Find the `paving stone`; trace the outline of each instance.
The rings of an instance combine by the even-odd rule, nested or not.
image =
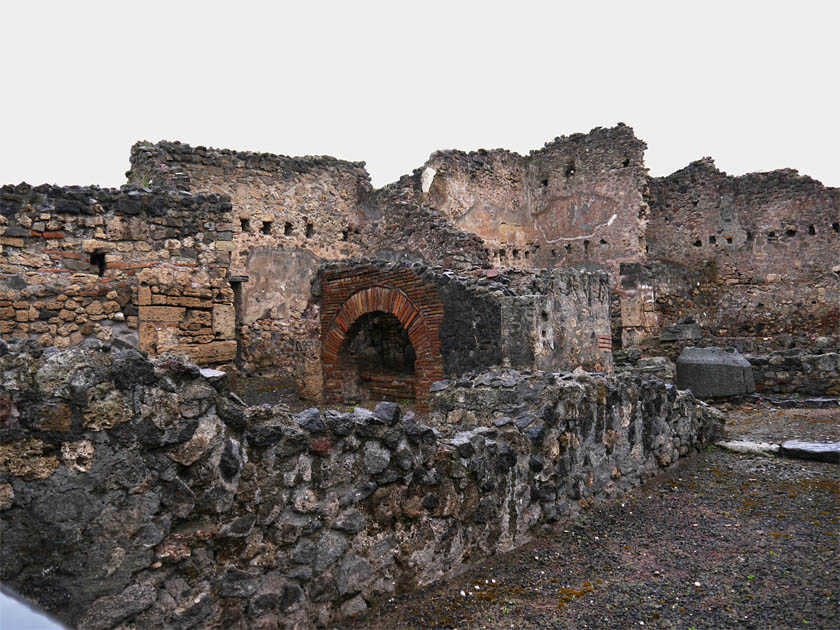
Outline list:
[[[800,459],[805,459],[840,464],[840,442],[810,442],[798,440],[791,440],[784,442],[781,446],[780,453],[788,457]]]

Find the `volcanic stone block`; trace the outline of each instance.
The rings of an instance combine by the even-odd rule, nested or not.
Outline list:
[[[690,389],[697,398],[725,397],[753,393],[755,389],[752,367],[744,357],[733,349],[685,347],[677,360],[677,385],[679,389]]]
[[[660,337],[660,341],[669,341],[690,340],[699,339],[703,336],[700,326],[695,323],[688,323],[686,324],[677,324],[664,327]]]

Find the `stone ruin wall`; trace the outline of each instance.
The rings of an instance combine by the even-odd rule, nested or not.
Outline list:
[[[748,354],[744,357],[750,362],[757,392],[765,394],[778,394],[790,396],[840,397],[840,352],[830,352],[817,350],[818,355],[798,348],[791,350],[782,350],[763,355]]]
[[[608,273],[568,268],[558,268],[549,270],[511,269],[500,273],[499,277],[514,295],[502,301],[502,342],[506,356],[514,356],[518,353],[523,358],[516,362],[505,361],[503,365],[518,369],[554,372],[572,370],[578,367],[595,372],[611,372],[613,365],[610,331],[610,277]],[[521,349],[515,352],[510,348],[511,344]]]
[[[375,192],[362,165],[325,158],[289,158],[187,147],[173,143],[134,146],[130,181],[156,190],[5,186],[0,193],[0,332],[14,347],[0,346],[0,579],[79,628],[236,626],[322,627],[390,596],[442,578],[487,555],[520,545],[551,523],[625,491],[716,437],[720,424],[713,411],[671,386],[630,374],[577,376],[555,371],[551,356],[609,371],[607,291],[613,287],[613,318],[636,344],[683,315],[701,316],[707,341],[738,339],[760,354],[764,337],[832,335],[837,339],[838,192],[787,171],[731,178],[702,161],[667,178],[647,178],[641,159],[644,146],[626,126],[558,139],[526,158],[509,152],[437,153],[421,170]],[[440,264],[487,288],[498,305],[499,329],[529,339],[532,364],[462,372],[431,384],[427,425],[391,404],[348,412],[310,410],[293,416],[280,407],[243,407],[227,390],[223,375],[167,354],[151,360],[124,346],[137,342],[144,351],[185,353],[201,363],[231,362],[241,337],[246,366],[291,369],[295,353],[321,357],[317,268],[362,253],[408,265],[422,276]],[[777,384],[799,369],[828,394],[836,391],[837,353],[753,356],[762,382]],[[561,264],[605,268],[614,276],[537,269]],[[463,281],[438,269],[449,280],[430,283],[445,307],[447,290]],[[500,342],[501,356],[523,356],[508,333]],[[238,300],[231,277],[248,276]],[[236,303],[250,320],[235,328]]]
[[[632,376],[526,375],[507,369],[441,383],[432,397],[429,427],[390,403],[348,412],[310,410],[291,417],[282,407],[244,407],[228,394],[222,372],[199,370],[179,356],[165,355],[150,361],[132,349],[120,350],[90,339],[82,349],[46,349],[30,339],[0,350],[0,580],[79,630],[119,628],[283,627],[296,628],[325,627],[388,597],[436,581],[487,555],[519,546],[551,524],[603,500],[617,498],[645,478],[715,439],[721,425],[715,412],[674,387]]]
[[[565,265],[605,269],[613,275],[613,338],[616,346],[649,345],[663,327],[691,315],[702,323],[707,343],[737,346],[759,354],[793,345],[810,346],[816,337],[833,336],[836,345],[840,328],[840,239],[840,192],[790,170],[731,177],[717,170],[708,158],[664,178],[648,178],[643,161],[644,145],[627,126],[559,138],[525,157],[505,150],[468,152],[439,151],[411,176],[403,177],[396,186],[440,211],[458,227],[483,238],[494,266],[524,269]]]
[[[132,146],[129,181],[138,185],[156,184],[195,192],[230,196],[232,208],[229,219],[231,239],[224,246],[230,255],[230,275],[249,277],[242,285],[241,337],[243,341],[242,358],[249,366],[290,368],[296,340],[317,336],[317,313],[308,312],[310,280],[321,261],[358,257],[362,251],[359,241],[361,199],[370,191],[369,177],[362,164],[345,162],[331,158],[297,158],[192,147],[178,143],[138,144]]]
[[[518,272],[561,265],[603,269],[612,274],[612,334],[614,346],[652,345],[662,327],[688,315],[701,319],[705,343],[733,345],[758,354],[794,345],[807,346],[816,335],[838,336],[839,192],[788,170],[729,178],[705,159],[665,178],[649,178],[642,163],[645,146],[627,126],[559,138],[525,157],[507,151],[439,152],[413,174],[379,190],[373,190],[363,164],[322,157],[298,158],[192,147],[178,143],[139,143],[132,148],[131,184],[157,187],[106,193],[95,188],[4,187],[7,251],[10,285],[6,294],[2,335],[38,335],[44,343],[69,344],[91,335],[123,334],[136,322],[144,348],[157,352],[185,345],[196,359],[209,364],[231,360],[231,341],[239,341],[239,359],[247,371],[273,367],[291,373],[298,355],[315,359],[320,317],[309,289],[317,269],[325,262],[368,256],[404,263],[418,262],[463,271],[497,268]],[[74,295],[72,322],[52,315],[54,300],[35,299],[38,317],[28,304],[28,279],[49,274],[53,268]],[[159,295],[146,305],[133,293],[138,272],[153,293],[172,279],[150,277],[166,268],[183,277],[190,263],[201,267],[189,282],[201,295]],[[199,319],[182,327],[176,317],[189,311],[160,311],[144,327],[133,319],[139,306],[186,308],[189,297]],[[240,326],[232,334],[207,326],[208,298],[218,305],[218,321],[237,303]],[[109,280],[101,318],[90,288],[82,288],[77,277],[96,285]],[[125,236],[90,222],[114,216],[129,226]],[[166,218],[145,210],[163,202],[185,226],[164,224]],[[74,219],[74,202],[89,206],[102,197],[101,209]],[[242,278],[239,297],[232,297],[220,267],[226,265],[228,279]],[[21,195],[50,197],[22,210]],[[90,254],[109,257],[101,277]],[[84,251],[84,241],[104,241],[103,251]],[[524,312],[524,303],[507,309],[510,322]],[[204,198],[226,206],[206,212]],[[51,210],[60,197],[67,212]],[[146,243],[148,229],[161,237]],[[132,203],[145,209],[135,215]]]
[[[711,160],[705,158],[667,177],[650,179],[649,203],[651,207],[648,235],[650,268],[627,266],[625,288],[636,292],[635,298],[626,300],[625,307],[633,303],[633,313],[622,312],[624,328],[636,327],[638,341],[658,335],[661,326],[674,323],[679,317],[694,316],[709,336],[721,343],[740,346],[744,351],[760,353],[792,346],[811,347],[815,338],[830,335],[840,342],[840,191],[789,170],[732,177],[717,170]]]
[[[363,163],[352,163],[329,157],[307,157],[299,158],[193,147],[179,143],[162,142],[157,144],[139,143],[132,147],[129,181],[137,185],[151,185],[188,190],[196,193],[229,195],[232,205],[232,240],[224,246],[231,253],[230,274],[250,279],[243,283],[240,338],[244,341],[241,358],[247,368],[275,367],[291,371],[295,354],[309,352],[307,340],[318,338],[318,313],[312,307],[310,286],[316,271],[325,262],[375,255],[389,259],[445,264],[451,268],[481,265],[487,260],[481,241],[450,226],[417,203],[382,191],[374,193]]]
[[[351,342],[347,333],[360,316],[373,312],[392,313],[406,329],[416,355],[414,383],[419,408],[425,411],[429,386],[446,375],[455,377],[496,366],[554,372],[578,368],[605,373],[613,370],[609,330],[609,275],[570,269],[499,272],[495,270],[461,274],[420,263],[404,264],[376,260],[327,264],[319,272],[312,290],[321,312],[321,344],[298,359],[300,390],[320,393],[322,380],[328,401],[348,400],[348,380],[358,376],[340,356],[345,343]],[[395,377],[391,383],[402,392],[405,377]],[[394,391],[384,398],[401,400]]]
[[[492,264],[502,267],[553,267],[563,265],[584,265],[607,269],[617,275],[619,262],[643,260],[645,248],[645,224],[647,209],[645,200],[646,172],[643,159],[645,143],[635,137],[631,128],[621,125],[609,129],[597,128],[588,133],[558,138],[526,156],[503,150],[469,152],[441,151],[434,153],[423,167],[399,183],[417,198],[439,210],[457,227],[480,236],[486,244]]]
[[[236,356],[233,293],[226,279],[230,253],[223,248],[230,238],[229,202],[215,195],[195,196],[179,192],[102,189],[95,187],[30,186],[23,184],[0,188],[0,331],[5,339],[32,338],[45,347],[79,346],[86,338],[135,346],[149,353],[180,352],[202,363],[229,362]]]

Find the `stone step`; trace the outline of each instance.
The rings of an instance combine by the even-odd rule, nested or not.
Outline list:
[[[762,399],[775,406],[783,408],[840,408],[840,398],[836,397],[813,397],[809,398],[789,397],[776,397],[766,396]]]

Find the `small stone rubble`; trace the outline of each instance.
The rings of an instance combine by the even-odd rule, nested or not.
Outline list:
[[[350,411],[309,409],[293,415],[280,406],[243,407],[227,391],[224,377],[202,371],[184,358],[166,354],[151,361],[135,350],[96,345],[68,350],[42,349],[36,341],[20,341],[0,355],[0,523],[5,537],[0,553],[0,579],[64,621],[83,630],[131,625],[144,628],[225,626],[303,628],[324,627],[389,596],[428,584],[488,555],[519,546],[553,522],[592,506],[595,500],[617,497],[659,470],[719,438],[721,414],[668,385],[630,375],[523,373],[509,370],[481,373],[436,385],[427,422],[389,402]]]

